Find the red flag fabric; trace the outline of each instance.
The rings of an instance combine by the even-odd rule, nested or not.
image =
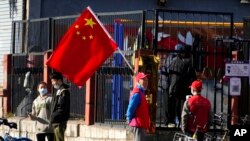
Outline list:
[[[78,86],[82,86],[91,76],[103,63],[117,48],[117,44],[115,42],[109,34],[89,6],[87,7],[69,29],[60,41],[57,47],[48,60],[46,64],[50,67],[61,73],[68,79],[74,83]]]

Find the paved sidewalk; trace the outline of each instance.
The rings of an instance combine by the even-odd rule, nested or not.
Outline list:
[[[153,134],[147,134],[147,140],[145,141],[172,141],[175,133],[180,131],[171,131],[157,130],[157,133]]]

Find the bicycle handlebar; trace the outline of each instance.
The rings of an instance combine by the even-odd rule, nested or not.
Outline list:
[[[8,121],[7,119],[1,118],[0,119],[0,125],[3,125],[1,124],[6,125],[7,125]]]
[[[3,141],[1,140],[16,141],[32,141],[32,140],[26,137],[12,137],[9,133],[10,130],[4,134],[4,138],[0,136],[0,140]],[[3,118],[0,118],[0,125],[2,125],[2,124],[7,126],[11,129],[12,128],[17,129],[17,123],[13,122],[8,122],[8,120]]]
[[[9,122],[8,125],[11,129],[12,128],[17,129],[17,123],[13,122]]]
[[[0,125],[3,125],[1,124],[8,126],[10,128],[18,129],[17,128],[17,123],[13,122],[8,122],[8,120],[3,118],[0,118]]]

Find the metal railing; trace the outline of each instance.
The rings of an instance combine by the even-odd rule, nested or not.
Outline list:
[[[125,114],[129,98],[130,91],[133,86],[132,80],[133,74],[128,64],[129,63],[133,68],[134,64],[135,51],[141,48],[148,49],[154,49],[155,53],[161,58],[161,67],[167,67],[171,60],[168,60],[168,56],[179,52],[175,50],[176,43],[188,44],[182,37],[186,38],[189,30],[193,38],[192,44],[191,57],[193,67],[194,67],[198,73],[210,71],[213,75],[218,74],[216,70],[222,63],[214,62],[213,58],[218,56],[223,57],[222,52],[214,53],[215,40],[219,38],[232,37],[234,33],[233,28],[233,15],[230,13],[206,12],[200,11],[192,11],[170,10],[159,9],[154,11],[138,11],[120,12],[100,13],[96,14],[107,30],[116,41],[126,60],[117,52],[110,56],[95,74],[96,78],[95,111],[95,122],[99,123],[118,124],[123,125],[125,120]],[[28,54],[36,52],[42,52],[56,48],[58,42],[79,15],[60,17],[26,21],[17,21],[13,23],[13,43],[12,50],[13,54],[22,53]],[[164,126],[165,114],[167,106],[167,96],[168,92],[167,87],[168,83],[166,77],[159,73],[157,100],[157,110],[156,119],[158,126]],[[71,116],[77,118],[83,118],[85,106],[85,86],[79,90],[74,84],[69,83],[71,86]],[[18,73],[12,78],[13,96],[13,107],[17,106],[20,101],[17,95],[23,98],[24,96],[16,93],[25,93],[25,90],[20,90],[22,86],[21,81],[23,81],[26,71],[21,73],[15,66],[13,72]],[[219,81],[209,81],[214,78],[209,78],[205,80],[207,88],[212,88],[214,83]],[[27,62],[23,61],[21,68],[27,69]],[[36,81],[42,79],[40,72]],[[21,61],[20,59],[14,58],[13,62]],[[222,96],[224,91],[219,92]]]

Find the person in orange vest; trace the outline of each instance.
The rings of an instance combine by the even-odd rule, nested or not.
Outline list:
[[[193,81],[190,87],[191,89],[192,96],[188,97],[183,106],[183,108],[181,118],[181,128],[184,133],[188,135],[194,135],[194,133],[198,141],[203,141],[204,134],[208,131],[209,126],[212,120],[211,108],[211,104],[209,100],[201,95],[202,87],[202,81],[200,80],[196,80],[194,81]]]
[[[127,108],[126,117],[127,122],[131,129],[134,135],[134,141],[145,141],[145,134],[146,134],[145,130],[149,129],[150,122],[149,109],[146,99],[145,94],[145,92],[148,86],[148,80],[147,75],[141,72],[136,75],[136,83],[137,83],[130,95],[130,98],[129,103]]]

